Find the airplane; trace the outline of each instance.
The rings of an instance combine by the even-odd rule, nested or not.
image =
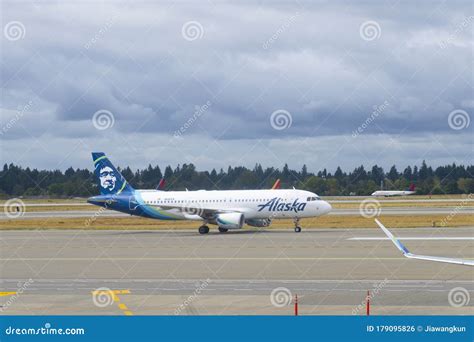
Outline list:
[[[271,189],[280,189],[281,184],[281,180],[279,179],[277,179],[273,185]]]
[[[165,185],[165,178],[161,178],[157,186],[156,190],[163,190]]]
[[[88,203],[132,215],[163,220],[193,220],[203,222],[198,230],[200,234],[207,234],[209,230],[208,224],[217,225],[219,232],[224,233],[229,230],[240,229],[246,224],[255,227],[268,227],[274,219],[293,218],[295,232],[301,232],[300,219],[319,216],[329,213],[332,209],[331,205],[312,192],[294,189],[242,190],[218,190],[176,191],[142,190],[134,189],[113,165],[103,152],[93,152],[94,173],[100,187],[100,195],[88,198]]]
[[[461,265],[474,266],[474,261],[470,260],[455,258],[450,258],[434,256],[429,256],[413,254],[397,239],[393,235],[378,219],[374,219],[377,224],[398,249],[402,252],[405,257],[415,259],[425,260],[439,262],[458,264]]]
[[[372,193],[371,196],[378,196],[382,197],[382,196],[386,197],[397,196],[401,196],[412,195],[416,193],[415,186],[414,184],[411,184],[408,190],[401,190],[403,191],[397,190],[379,190]]]

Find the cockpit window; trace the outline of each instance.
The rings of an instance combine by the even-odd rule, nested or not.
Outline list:
[[[316,201],[321,199],[317,196],[313,196],[315,197],[308,197],[307,199],[308,203],[310,201]]]

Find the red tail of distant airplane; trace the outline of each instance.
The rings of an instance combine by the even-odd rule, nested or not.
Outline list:
[[[275,183],[274,184],[271,189],[280,189],[280,185],[281,183],[280,179],[277,179]]]
[[[159,183],[156,189],[159,190],[163,190],[165,185],[165,180],[166,179],[162,178]]]

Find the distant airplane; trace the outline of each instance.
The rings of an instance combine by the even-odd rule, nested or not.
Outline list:
[[[371,196],[378,196],[382,197],[382,196],[386,197],[397,196],[401,196],[412,195],[416,193],[415,186],[414,184],[410,184],[410,185],[409,189],[401,191],[399,190],[379,190],[372,193]]]
[[[415,259],[425,260],[439,262],[458,264],[463,265],[474,266],[474,261],[470,260],[454,258],[439,257],[435,256],[430,256],[418,255],[410,253],[406,247],[397,239],[393,235],[378,219],[374,219],[377,224],[398,249],[402,252],[405,257]]]
[[[268,227],[273,219],[293,218],[296,232],[302,232],[299,224],[300,218],[316,217],[329,213],[332,208],[329,203],[321,199],[314,193],[308,191],[292,189],[288,190],[275,189],[255,190],[171,191],[149,190],[136,190],[132,188],[116,168],[111,163],[104,153],[94,152],[92,156],[95,168],[94,173],[98,181],[101,194],[89,198],[88,202],[95,205],[133,215],[162,220],[193,220],[202,222],[198,233],[205,234],[209,232],[208,224],[216,224],[221,233],[226,232],[230,229],[241,229],[245,224],[256,227]]]
[[[165,185],[165,179],[163,178],[161,178],[157,186],[156,190],[163,190]]]
[[[271,189],[280,189],[281,181],[280,179],[277,179]]]

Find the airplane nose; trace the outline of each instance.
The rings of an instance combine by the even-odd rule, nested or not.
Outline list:
[[[329,213],[332,209],[332,207],[328,202],[324,202],[323,208],[323,212],[325,213]]]

